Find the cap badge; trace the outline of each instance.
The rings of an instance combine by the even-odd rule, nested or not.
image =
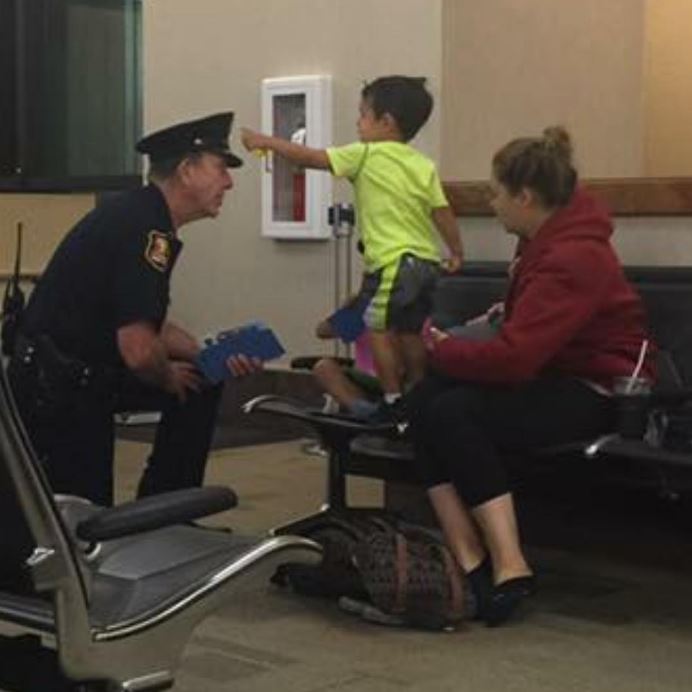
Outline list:
[[[163,272],[167,270],[171,260],[171,246],[169,236],[165,233],[153,230],[148,233],[148,241],[146,250],[144,255],[146,260],[152,267],[158,271]]]

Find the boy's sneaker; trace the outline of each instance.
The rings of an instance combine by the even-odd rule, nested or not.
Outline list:
[[[378,407],[378,403],[364,399],[354,400],[348,408],[349,413],[359,420],[365,421],[369,421],[370,417],[374,414]]]
[[[367,419],[367,423],[378,424],[389,424],[407,427],[409,418],[406,403],[403,396],[392,403],[382,400],[375,410]]]

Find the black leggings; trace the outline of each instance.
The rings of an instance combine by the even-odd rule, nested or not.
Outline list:
[[[467,505],[473,507],[511,491],[502,455],[593,438],[612,429],[614,422],[614,408],[612,398],[596,392],[582,381],[566,378],[545,378],[514,386],[483,385],[456,381],[432,376],[422,382],[411,394],[412,426],[418,475],[428,488],[450,481]]]

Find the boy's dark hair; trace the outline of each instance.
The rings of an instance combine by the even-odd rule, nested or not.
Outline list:
[[[385,113],[389,113],[396,123],[404,140],[408,141],[412,139],[429,118],[433,107],[433,98],[425,87],[426,79],[422,77],[411,77],[395,75],[379,78],[365,85],[361,92],[361,98],[368,103],[377,118],[381,118]]]

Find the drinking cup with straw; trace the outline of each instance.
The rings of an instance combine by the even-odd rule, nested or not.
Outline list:
[[[622,437],[630,439],[641,439],[645,434],[648,421],[648,396],[651,390],[651,384],[649,380],[639,376],[645,360],[649,345],[649,340],[643,339],[637,362],[630,376],[616,378],[614,389],[618,404],[617,413],[617,429]]]

